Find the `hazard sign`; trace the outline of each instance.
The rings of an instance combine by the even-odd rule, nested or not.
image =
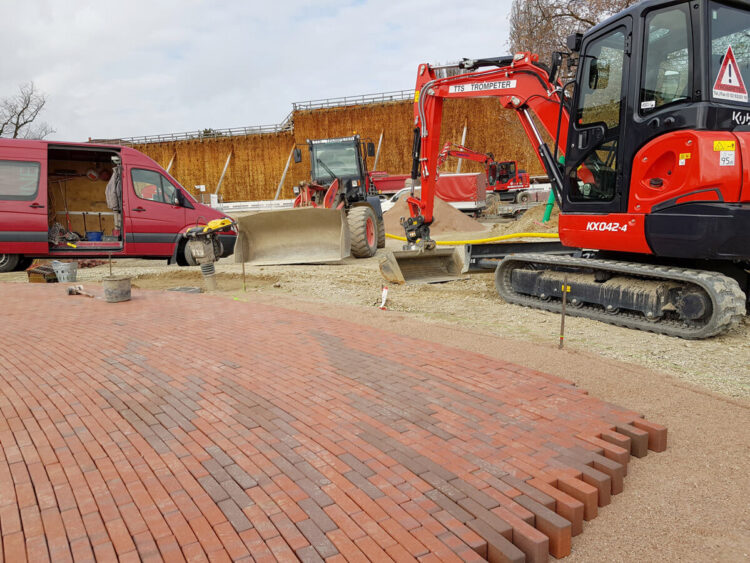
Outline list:
[[[738,102],[748,102],[748,92],[740,72],[731,47],[729,45],[727,50],[713,88],[713,94],[714,98]]]

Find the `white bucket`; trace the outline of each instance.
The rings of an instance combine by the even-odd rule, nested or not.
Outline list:
[[[59,282],[75,282],[77,277],[77,271],[78,265],[77,261],[66,263],[55,260],[51,262],[52,267]]]

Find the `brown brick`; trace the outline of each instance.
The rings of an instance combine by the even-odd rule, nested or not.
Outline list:
[[[629,462],[630,455],[629,450],[608,442],[602,439],[591,436],[581,436],[581,438],[601,448],[605,457],[622,465],[625,476],[627,473],[627,465]]]
[[[635,419],[632,424],[635,427],[648,433],[648,448],[655,452],[662,452],[666,450],[667,446],[667,428],[661,425],[642,419]]]
[[[583,531],[583,521],[584,507],[582,502],[554,487],[538,479],[531,479],[528,483],[544,492],[555,499],[555,512],[571,523],[571,533],[573,537],[579,534]]]
[[[527,563],[545,563],[549,558],[549,538],[544,534],[532,526],[531,526],[511,512],[503,507],[498,507],[492,510],[513,527],[513,544],[517,546],[525,554]]]
[[[549,553],[554,557],[559,559],[570,554],[571,550],[571,545],[572,529],[571,522],[528,497],[524,495],[521,495],[514,500],[534,514],[535,518],[534,527],[544,534],[549,538]]]
[[[508,539],[512,541],[512,530],[510,525],[504,520],[500,518],[492,512],[486,509],[472,499],[467,498],[459,501],[459,504],[478,519],[483,521],[489,525],[494,530]]]
[[[631,441],[629,437],[619,433],[613,430],[606,430],[601,432],[601,439],[605,441],[620,447],[626,450],[630,455],[631,447]]]
[[[471,520],[466,525],[475,532],[487,542],[487,560],[491,563],[525,563],[525,556],[523,552],[504,536],[499,533],[482,520]]]
[[[558,488],[563,492],[582,502],[584,506],[584,520],[589,521],[596,517],[598,512],[598,493],[596,488],[578,479],[572,478],[560,478],[557,483]]]
[[[631,455],[640,458],[645,457],[648,452],[648,448],[649,434],[645,431],[628,424],[616,425],[616,431],[621,434],[629,437],[631,441],[630,448]]]

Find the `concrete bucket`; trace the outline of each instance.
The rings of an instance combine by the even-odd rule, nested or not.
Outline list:
[[[318,263],[340,261],[350,255],[350,238],[344,210],[304,207],[255,213],[241,218],[237,221],[239,233],[234,253],[236,263],[246,262],[251,265],[272,265]]]

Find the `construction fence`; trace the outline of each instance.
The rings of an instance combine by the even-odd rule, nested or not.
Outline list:
[[[302,147],[303,161],[297,164],[292,161],[280,193],[279,198],[293,198],[293,186],[309,178],[309,164],[306,140],[359,134],[362,138],[377,144],[382,133],[383,141],[377,168],[392,174],[405,174],[411,170],[410,156],[413,137],[413,92],[409,90],[373,95],[295,103],[289,116],[279,125],[184,133],[117,140],[145,153],[165,168],[171,163],[170,173],[197,197],[202,197],[194,186],[203,185],[207,193],[214,193],[226,167],[219,194],[224,201],[273,200],[292,149],[296,146]],[[467,131],[465,145],[480,152],[492,152],[497,160],[515,160],[531,174],[542,174],[543,170],[514,113],[502,108],[496,99],[445,100],[441,137],[443,141],[460,142],[465,126]],[[463,162],[462,172],[481,171],[481,166],[472,162]],[[452,159],[443,167],[443,171],[454,171],[458,162]],[[374,158],[369,158],[367,167],[372,169]]]

